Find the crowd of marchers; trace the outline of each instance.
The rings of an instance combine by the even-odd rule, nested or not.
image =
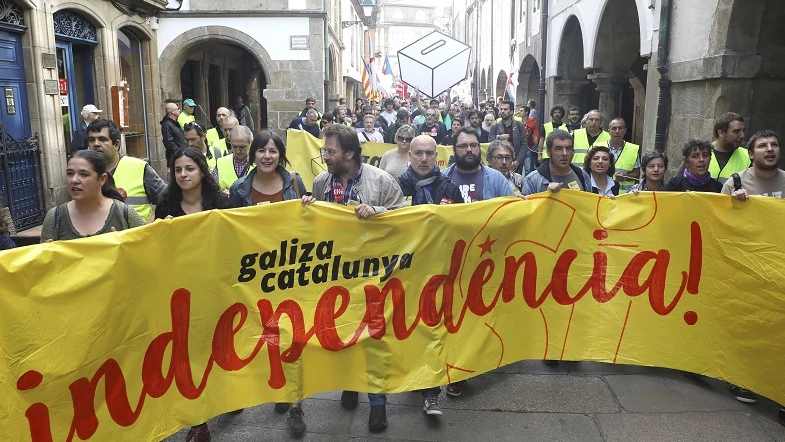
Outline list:
[[[250,115],[240,97],[234,109],[220,107],[215,114],[219,128],[207,129],[193,117],[194,100],[184,100],[182,112],[176,103],[167,103],[162,127],[168,164],[167,183],[144,161],[121,154],[119,128],[90,107],[83,115],[83,149],[76,148],[68,161],[65,184],[72,200],[48,211],[42,229],[42,242],[76,239],[137,227],[157,220],[190,215],[203,211],[298,200],[305,206],[319,201],[350,206],[361,220],[410,205],[471,203],[501,197],[525,197],[540,192],[585,191],[612,198],[621,193],[697,191],[726,194],[742,202],[753,195],[781,198],[785,189],[785,173],[779,169],[781,153],[779,134],[765,129],[747,138],[744,117],[730,112],[716,117],[712,139],[693,138],[683,142],[678,168],[670,179],[665,180],[669,159],[662,151],[646,150],[628,141],[626,122],[621,118],[606,119],[597,109],[584,114],[576,107],[552,106],[548,123],[538,126],[535,121],[536,105],[516,106],[509,100],[488,100],[476,109],[471,101],[452,100],[448,95],[442,100],[388,98],[381,103],[358,100],[351,110],[342,98],[333,112],[319,113],[312,97],[289,127],[325,140],[320,157],[327,169],[315,178],[310,193],[297,172],[290,170],[285,141],[271,130],[254,132]],[[370,409],[368,425],[370,432],[383,431],[387,427],[386,394],[368,394]],[[275,403],[274,411],[288,414],[287,421],[293,435],[304,434],[306,427],[302,403]],[[375,167],[363,161],[363,143],[384,142],[395,144]],[[421,390],[423,411],[432,417],[444,414],[439,403],[440,386]],[[192,426],[187,442],[210,441],[208,424]],[[740,401],[751,404],[757,400],[752,391],[730,384],[730,393]],[[358,392],[343,391],[340,403],[346,409],[356,408]],[[461,395],[467,381],[447,384],[445,394],[454,399]],[[14,246],[0,218],[0,249]],[[438,144],[451,146],[450,158],[439,158]],[[779,420],[785,426],[785,409],[780,409]],[[436,166],[439,159],[448,164],[443,170]],[[489,143],[484,154],[480,152],[482,143]]]

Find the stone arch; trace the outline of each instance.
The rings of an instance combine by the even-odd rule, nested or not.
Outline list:
[[[518,85],[516,93],[516,102],[522,104],[526,103],[529,100],[539,101],[540,71],[539,66],[535,58],[531,55],[527,55],[521,63],[518,73]]]
[[[245,93],[248,97],[248,103],[252,110],[252,115],[257,127],[269,127],[275,130],[280,130],[282,124],[277,117],[273,122],[268,114],[267,103],[267,97],[271,87],[277,89],[291,88],[291,84],[274,84],[280,81],[282,76],[278,75],[281,70],[277,63],[273,61],[264,47],[252,37],[239,30],[224,26],[202,26],[187,30],[176,37],[165,47],[159,58],[160,77],[163,101],[181,99],[180,73],[190,55],[191,50],[199,45],[210,43],[222,43],[235,46],[249,53],[258,65],[257,73],[244,87]],[[289,124],[287,120],[283,127]]]
[[[143,26],[139,23],[131,19],[127,16],[122,16],[117,19],[110,24],[114,30],[118,30],[122,28],[130,28],[135,34],[139,38],[143,40],[151,41],[153,40],[153,36],[150,31]],[[157,48],[152,48],[151,46],[150,50],[157,52]]]
[[[514,97],[506,96],[506,86],[508,79],[508,75],[504,70],[500,70],[497,76],[495,88],[495,96],[498,101],[498,97],[503,97],[508,100]]]
[[[635,3],[627,0],[607,0],[598,23],[592,64],[594,68],[606,72],[627,71],[639,55],[639,46],[641,31],[637,9]]]
[[[102,28],[104,29],[109,27],[102,17],[98,15],[92,10],[88,8],[86,4],[73,2],[63,2],[52,6],[52,14],[64,10],[69,10],[77,13],[88,19],[98,28]],[[100,45],[102,39],[103,35],[98,39]]]
[[[593,100],[589,100],[589,83],[586,78],[588,72],[584,67],[584,43],[583,30],[579,18],[573,14],[566,20],[558,47],[558,55],[556,63],[556,95],[551,103],[560,103],[566,108],[570,106],[578,106],[583,113],[590,107],[594,107]]]

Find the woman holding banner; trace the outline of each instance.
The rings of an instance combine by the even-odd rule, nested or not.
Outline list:
[[[72,200],[52,209],[47,213],[42,227],[41,242],[49,242],[59,240],[71,240],[140,226],[144,224],[144,220],[135,210],[124,203],[124,198],[115,187],[113,178],[108,174],[106,161],[102,153],[90,149],[76,152],[67,163],[66,178],[66,185]]]
[[[170,169],[170,179],[162,200],[156,207],[154,216],[149,222],[159,219],[169,219],[212,209],[222,209],[228,207],[228,201],[219,188],[217,183],[210,172],[205,155],[195,148],[187,148],[176,151],[172,158],[173,163]],[[191,428],[186,438],[186,442],[208,442],[211,438],[207,422]]]
[[[245,176],[236,181],[230,188],[230,204],[232,208],[252,206],[291,200],[299,200],[306,192],[305,186],[299,174],[286,170],[285,166],[289,164],[286,154],[286,148],[282,139],[276,133],[266,130],[256,133],[250,147],[249,156],[251,166],[256,166]],[[289,412],[287,423],[292,434],[296,436],[302,435],[306,431],[301,401],[294,404],[284,403],[275,403],[275,409],[277,413]]]
[[[408,125],[404,125],[399,128],[395,135],[397,147],[384,153],[379,164],[379,168],[385,171],[397,179],[406,171],[409,165],[409,154],[411,143],[415,135],[414,127]]]

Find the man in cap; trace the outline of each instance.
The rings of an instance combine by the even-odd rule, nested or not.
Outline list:
[[[73,136],[71,144],[71,152],[73,153],[80,150],[84,150],[88,148],[87,135],[87,126],[92,122],[100,118],[100,114],[102,111],[92,104],[88,104],[82,108],[81,114],[82,120],[79,127]]]
[[[182,130],[186,123],[196,120],[194,115],[196,104],[194,100],[190,98],[183,101],[183,108],[177,119],[177,120]]]

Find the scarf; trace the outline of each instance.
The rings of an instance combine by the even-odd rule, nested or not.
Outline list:
[[[707,184],[711,180],[711,176],[709,172],[702,178],[698,178],[691,174],[685,166],[683,177],[687,180],[689,184],[695,187],[701,187]]]
[[[433,170],[425,177],[421,178],[415,174],[410,165],[405,172],[400,176],[399,180],[403,191],[405,195],[412,195],[412,205],[427,204],[434,204],[432,193],[432,184],[438,180],[441,175],[441,171],[439,170],[438,166],[434,166]]]

